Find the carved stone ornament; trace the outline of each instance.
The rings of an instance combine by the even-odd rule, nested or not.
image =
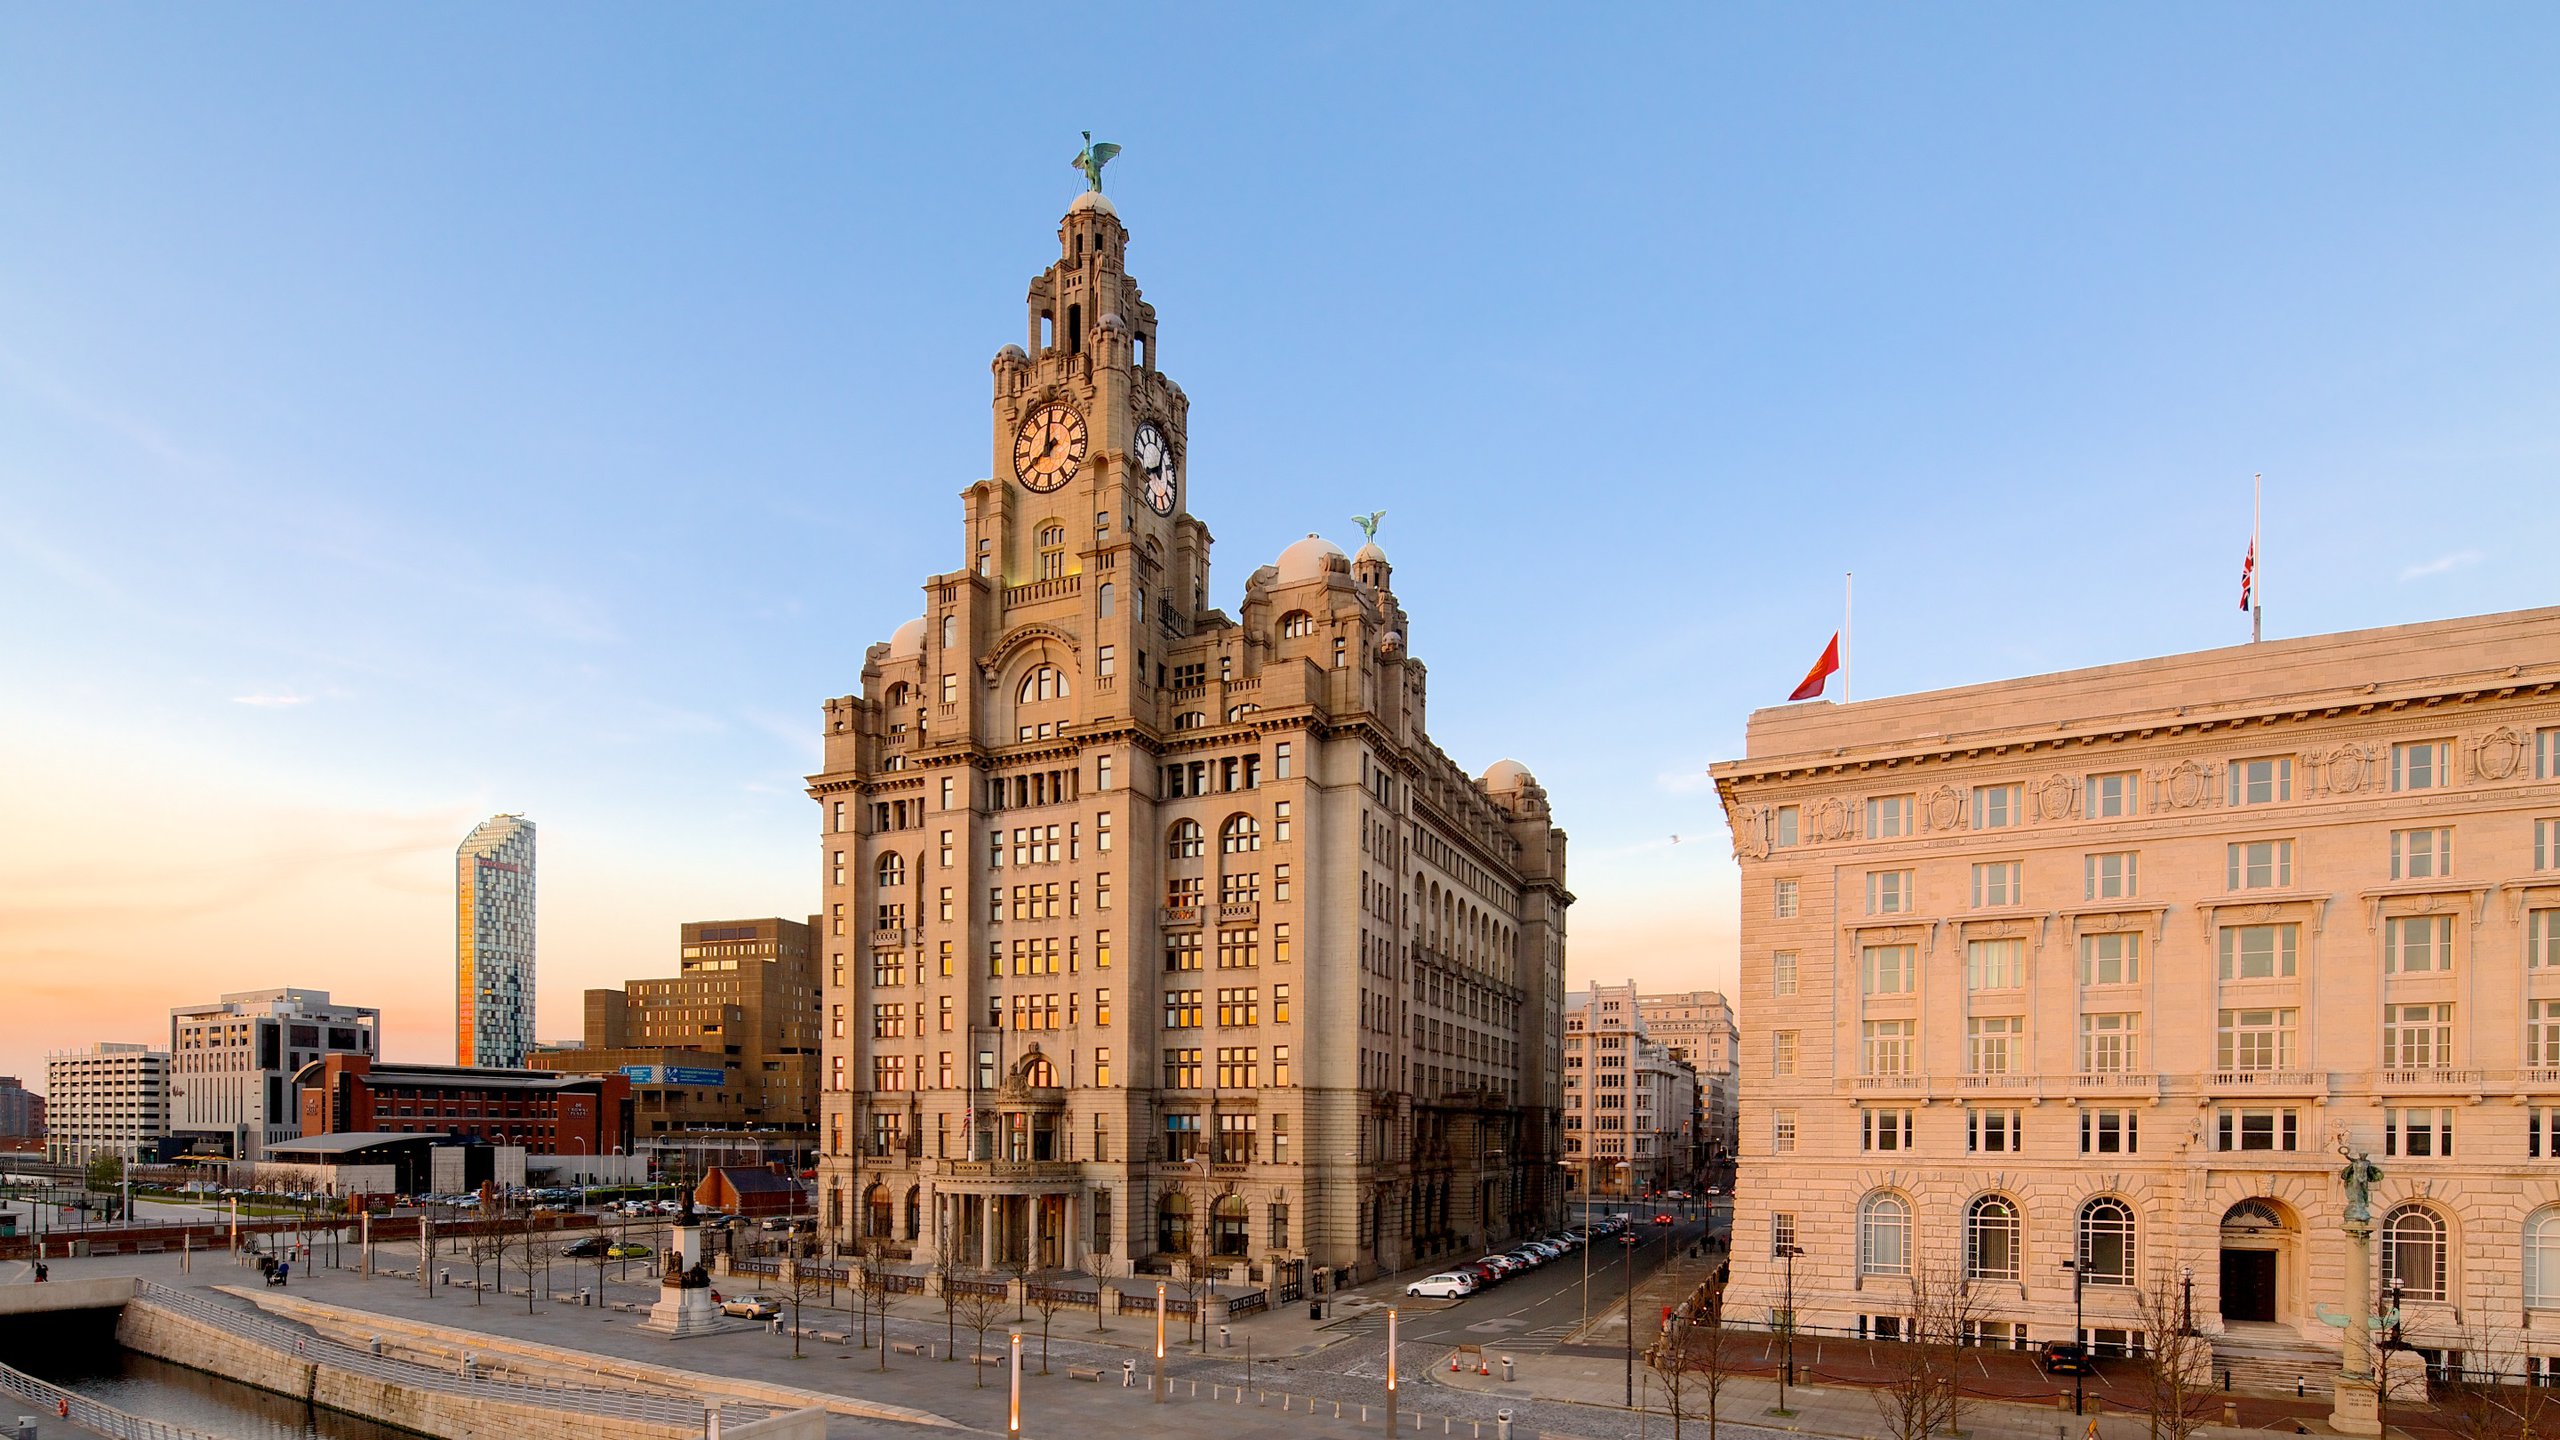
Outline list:
[[[2211,772],[2204,764],[2187,759],[2158,777],[2159,796],[2165,808],[2181,810],[2193,809],[2203,805],[2211,794]]]
[[[2527,747],[2526,739],[2511,728],[2501,726],[2478,741],[2474,764],[2478,777],[2485,780],[2504,780],[2516,774],[2522,765]]]
[[[1850,837],[1855,811],[1848,801],[1836,797],[1824,800],[1813,806],[1807,818],[1813,829],[1815,838],[1827,842],[1844,840]]]
[[[1931,831],[1942,831],[1954,829],[1962,816],[1963,804],[1961,794],[1951,785],[1942,785],[1927,797],[1924,808],[1924,826]]]
[[[2360,748],[2353,745],[2341,745],[2321,762],[2326,790],[2335,794],[2352,794],[2364,787],[2369,769],[2369,759]]]
[[[1727,809],[1728,824],[1732,836],[1734,857],[1738,860],[1753,860],[1765,858],[1770,849],[1766,831],[1767,819],[1764,807],[1734,804]]]
[[[2069,777],[2057,773],[2038,786],[2036,791],[2039,814],[2043,820],[2060,821],[2070,819],[2075,812],[2077,795],[2074,784]]]

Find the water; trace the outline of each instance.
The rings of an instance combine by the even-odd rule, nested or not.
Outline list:
[[[40,1329],[21,1322],[0,1327],[0,1359],[26,1372],[133,1415],[160,1420],[231,1440],[417,1440],[410,1432],[328,1410],[126,1350],[113,1339],[113,1312],[44,1317],[52,1323]]]

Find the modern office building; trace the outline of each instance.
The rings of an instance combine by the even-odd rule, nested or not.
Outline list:
[[[0,1076],[0,1139],[41,1139],[46,1133],[45,1096],[25,1089],[17,1076]]]
[[[328,1053],[379,1054],[380,1011],[373,1008],[334,1005],[327,991],[285,988],[224,994],[212,1004],[173,1008],[171,1013],[172,1135],[191,1144],[195,1152],[257,1161],[269,1144],[301,1136],[300,1106],[291,1078],[307,1063]]]
[[[457,850],[457,996],[456,1063],[468,1066],[515,1067],[535,1048],[536,988],[536,829],[521,815],[500,815],[481,822]]]
[[[1232,614],[1211,605],[1210,531],[1190,510],[1185,394],[1162,369],[1156,313],[1124,268],[1129,233],[1098,191],[1079,198],[1058,227],[1058,258],[1030,284],[1024,345],[1005,345],[992,361],[992,477],[965,487],[958,565],[923,582],[922,612],[864,655],[859,691],[824,705],[825,767],[809,781],[819,812],[827,1014],[822,1218],[838,1245],[873,1238],[899,1252],[1123,1273],[1180,1253],[1294,1275],[1308,1262],[1374,1274],[1551,1224],[1560,1212],[1559,1050],[1564,953],[1565,839],[1529,770],[1508,760],[1470,777],[1430,740],[1425,673],[1384,552],[1373,541],[1353,556],[1311,535],[1249,575]]]
[[[630,1083],[622,1075],[562,1075],[533,1070],[384,1063],[358,1054],[331,1054],[309,1063],[297,1076],[304,1138],[362,1132],[441,1135],[498,1146],[519,1147],[534,1155],[597,1156],[632,1153]]]
[[[1699,1127],[1700,1163],[1712,1167],[1728,1163],[1735,1154],[1739,1120],[1736,1060],[1740,1032],[1728,997],[1710,989],[1640,995],[1641,1022],[1647,1034],[1664,1045],[1674,1058],[1688,1062],[1695,1072],[1699,1097]]]
[[[821,1055],[821,979],[811,925],[778,917],[753,920],[688,922],[680,926],[679,973],[672,979],[631,980],[620,990],[585,991],[585,1042],[578,1048],[540,1050],[528,1057],[528,1067],[559,1073],[620,1073],[632,1083],[635,1135],[643,1146],[743,1131],[763,1132],[780,1148],[811,1147],[816,1134],[817,1080]]]
[[[111,1155],[127,1163],[156,1159],[162,1140],[169,1134],[171,1077],[170,1056],[145,1045],[106,1042],[80,1050],[55,1052],[47,1056],[46,1117],[46,1155],[54,1163],[84,1165],[102,1155]]]
[[[2298,1373],[2337,1373],[2338,1328],[2364,1288],[2350,1282],[2344,1151],[2374,1158],[2372,1294],[2398,1286],[2410,1344],[2549,1375],[2560,1337],[2560,608],[2284,640],[1887,699],[1764,709],[1749,722],[1746,757],[1714,767],[1742,868],[1743,1166],[1729,1303],[1827,1329],[1896,1332],[1913,1277],[1960,1277],[1979,1302],[1978,1335],[2012,1344],[2084,1335],[2104,1348],[2140,1342],[2143,1294],[2173,1293],[2229,1367],[2272,1356]]]
[[[1564,1161],[1576,1193],[1602,1197],[1651,1194],[1691,1185],[1698,1161],[1699,1085],[1694,1067],[1646,1031],[1643,1004],[1633,981],[1617,986],[1597,985],[1568,997],[1563,1036]]]

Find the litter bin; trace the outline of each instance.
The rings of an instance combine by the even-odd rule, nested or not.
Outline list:
[[[1503,1378],[1504,1382],[1512,1382],[1515,1377],[1515,1358],[1507,1355],[1502,1358]]]
[[[1135,1361],[1130,1359],[1124,1359],[1122,1363],[1123,1371],[1122,1388],[1135,1388]]]
[[[1321,1300],[1310,1300],[1309,1315],[1311,1320],[1320,1321],[1323,1317],[1323,1309]]]
[[[1512,1440],[1513,1411],[1506,1407],[1497,1410],[1497,1425],[1496,1440]]]
[[[1222,1324],[1219,1329],[1221,1348],[1232,1348],[1232,1341],[1230,1327]]]

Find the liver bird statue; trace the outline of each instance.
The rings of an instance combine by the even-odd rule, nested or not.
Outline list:
[[[1093,142],[1090,131],[1083,131],[1085,146],[1070,164],[1087,177],[1091,191],[1102,191],[1102,172],[1105,165],[1121,151],[1119,144]]]
[[[1379,510],[1364,516],[1353,516],[1354,523],[1360,528],[1366,540],[1374,541],[1380,524],[1387,511]]]

